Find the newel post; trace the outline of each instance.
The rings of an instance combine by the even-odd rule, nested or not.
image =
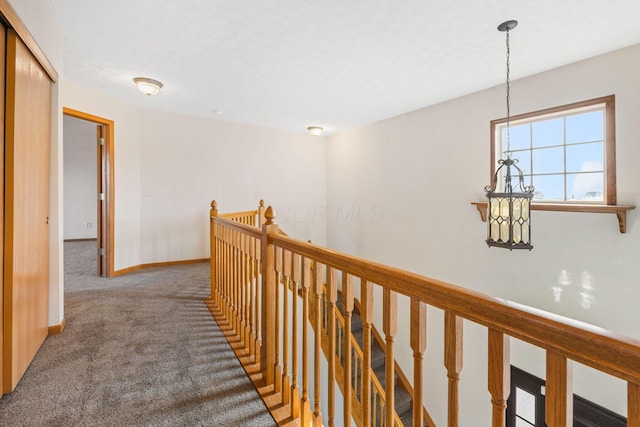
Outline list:
[[[262,236],[261,240],[262,254],[262,278],[261,289],[262,295],[261,328],[262,343],[261,350],[261,367],[264,380],[269,385],[274,384],[275,378],[274,368],[276,361],[275,357],[276,353],[276,334],[280,333],[275,329],[276,323],[276,292],[275,247],[268,239],[269,235],[279,234],[279,227],[275,222],[275,215],[271,206],[266,209],[265,215],[266,221],[262,227]]]
[[[210,215],[209,219],[210,227],[210,288],[211,286],[210,295],[210,299],[219,303],[217,300],[218,296],[217,290],[216,269],[216,264],[217,260],[216,253],[216,243],[215,228],[216,224],[213,218],[218,216],[217,203],[215,200],[212,200],[210,206]]]

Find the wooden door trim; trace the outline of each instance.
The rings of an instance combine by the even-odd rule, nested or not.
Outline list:
[[[5,171],[4,272],[3,394],[14,389],[48,334],[49,278],[50,157],[51,141],[51,80],[36,58],[14,29],[7,30],[6,55],[5,122]]]
[[[105,277],[110,277],[114,276],[114,122],[108,119],[65,107],[63,107],[63,114],[72,117],[92,122],[103,126],[104,131],[105,147],[102,161],[105,172],[105,190],[106,216],[103,220],[105,224],[105,232],[106,236],[103,236],[104,250],[107,261],[107,268],[105,272]]]
[[[23,22],[9,3],[8,0],[0,0],[0,13],[10,28],[14,29],[17,34],[36,59],[40,64],[53,83],[57,83],[58,77],[57,72],[43,51],[33,37]]]

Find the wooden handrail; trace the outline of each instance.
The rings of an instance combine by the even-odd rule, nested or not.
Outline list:
[[[488,391],[491,396],[492,426],[504,426],[506,401],[509,394],[510,336],[546,350],[547,370],[546,422],[551,427],[567,426],[572,416],[572,363],[579,362],[628,382],[628,426],[640,427],[640,340],[625,337],[592,325],[406,271],[339,252],[283,235],[280,231],[271,208],[218,216],[216,203],[212,202],[210,214],[211,228],[211,297],[209,301],[236,332],[240,342],[260,368],[260,384],[269,386],[267,403],[279,395],[279,407],[288,407],[287,415],[305,425],[336,424],[334,409],[336,398],[332,390],[337,383],[350,398],[345,402],[344,423],[353,418],[358,423],[372,424],[377,420],[385,420],[386,425],[402,425],[395,411],[383,413],[385,402],[393,409],[393,353],[400,351],[394,342],[397,329],[396,294],[410,297],[410,345],[414,358],[414,414],[413,427],[421,426],[420,409],[423,397],[421,379],[423,357],[426,347],[426,305],[444,310],[444,362],[448,378],[447,425],[456,427],[460,422],[458,395],[459,379],[462,373],[463,319],[486,327],[488,331]],[[362,293],[364,344],[370,343],[374,287],[382,288],[383,299],[377,302],[382,308],[384,337],[386,349],[386,391],[382,389],[374,375],[370,375],[371,349],[362,351],[350,331],[352,311],[357,304],[353,291],[354,281],[359,281]],[[329,380],[319,378],[322,341],[331,340],[331,350]],[[344,320],[336,308],[337,273],[342,277]],[[321,391],[328,387],[328,415],[321,414]],[[298,374],[298,329],[302,332],[302,370]],[[355,378],[367,378],[367,384],[353,383],[352,372]],[[302,317],[297,314],[297,298],[302,300]],[[316,332],[312,343],[308,332],[310,323]],[[313,375],[314,394],[311,398],[309,375]],[[299,374],[302,379],[302,387],[297,386]],[[294,339],[289,337],[290,321]],[[322,307],[329,305],[333,315]],[[357,400],[365,392],[366,399]],[[259,220],[247,220],[251,215]]]
[[[374,283],[404,295],[415,298],[432,306],[455,313],[464,318],[540,347],[549,350],[624,380],[640,384],[640,341],[623,336],[593,325],[503,299],[493,297],[458,286],[329,249],[289,237],[271,234],[268,239],[280,247]]]
[[[379,396],[381,404],[381,406],[386,406],[385,391],[375,374],[373,374],[373,370],[370,370],[370,381],[373,386],[373,394]],[[364,356],[364,352],[360,347],[354,335],[350,334],[350,339],[352,348],[361,366],[363,366]],[[345,319],[339,311],[335,309],[335,318],[340,328],[344,329]],[[392,416],[394,421],[393,426],[401,426],[403,425],[395,409],[392,412]],[[420,411],[422,411],[421,405],[417,405]],[[372,419],[371,423],[374,423]]]

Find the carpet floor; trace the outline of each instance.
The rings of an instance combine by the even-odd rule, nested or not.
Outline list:
[[[98,278],[95,272],[95,242],[66,242],[65,247],[65,315],[67,326],[62,334],[48,337],[15,390],[0,399],[0,426],[272,426],[276,425],[203,301],[209,294],[209,269],[206,263],[144,270],[113,279]]]

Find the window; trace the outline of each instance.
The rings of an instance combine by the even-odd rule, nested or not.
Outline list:
[[[514,366],[511,366],[511,390],[507,405],[507,418],[506,427],[545,427],[545,398],[544,391],[545,381],[530,374]],[[573,408],[574,412],[573,427],[623,427],[627,424],[625,418],[581,397],[574,394]]]
[[[553,203],[605,204],[616,205],[615,148],[615,96],[605,97],[511,117],[510,122],[510,142],[507,141],[506,119],[495,120],[491,122],[492,134],[492,177],[496,167],[497,159],[505,157],[510,149],[512,159],[518,159],[518,166],[522,169],[526,184],[535,186],[534,202]]]

